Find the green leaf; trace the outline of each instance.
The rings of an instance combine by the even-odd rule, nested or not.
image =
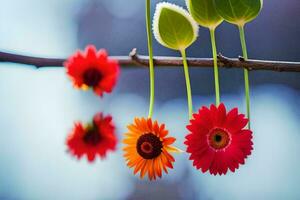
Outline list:
[[[239,26],[242,26],[247,23],[251,21],[257,17],[263,5],[263,0],[214,0],[217,12],[227,21],[230,23],[235,24]]]
[[[157,41],[164,46],[172,49],[181,51],[185,49],[193,43],[196,39],[198,35],[198,26],[197,24],[187,11],[180,7],[176,5],[165,2],[157,4],[156,10],[154,15],[153,24],[153,29],[154,35]]]
[[[186,0],[186,3],[189,11],[192,16],[196,21],[199,25],[206,27],[210,29],[215,29],[218,25],[222,23],[223,19],[217,12],[215,6],[213,2],[213,0]]]

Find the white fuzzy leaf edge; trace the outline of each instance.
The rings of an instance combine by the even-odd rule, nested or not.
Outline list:
[[[168,48],[170,48],[162,39],[159,32],[159,19],[161,12],[163,8],[167,8],[172,10],[182,15],[190,22],[194,33],[194,37],[191,43],[191,44],[197,39],[199,30],[199,27],[197,23],[192,17],[187,10],[177,5],[167,2],[161,2],[156,5],[156,9],[154,14],[152,27],[154,36],[157,41],[162,45]],[[178,49],[176,50],[180,50],[182,49]]]

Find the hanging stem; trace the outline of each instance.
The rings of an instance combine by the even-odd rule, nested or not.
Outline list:
[[[219,77],[218,68],[217,57],[217,53],[215,37],[215,29],[210,29],[210,33],[212,49],[214,64],[214,72],[215,88],[216,105],[217,107],[220,103],[220,96]]]
[[[247,110],[247,117],[249,120],[248,127],[250,130],[250,98],[249,81],[249,74],[248,69],[244,69],[244,73],[245,89],[246,106]],[[240,38],[243,54],[244,59],[248,59],[246,44],[245,37],[244,29],[244,25],[240,25],[239,28]]]
[[[153,114],[154,100],[155,92],[155,88],[154,79],[155,81],[154,74],[154,68],[153,57],[153,53],[151,27],[151,7],[150,0],[146,0],[146,18],[147,36],[148,47],[149,59],[149,65],[150,83],[150,96],[149,109],[148,118],[151,118]]]
[[[180,51],[183,59],[184,71],[186,83],[187,95],[188,103],[189,119],[193,118],[192,117],[193,108],[192,103],[192,98],[191,87],[189,75],[188,65],[186,57],[186,53],[185,50],[182,50]]]

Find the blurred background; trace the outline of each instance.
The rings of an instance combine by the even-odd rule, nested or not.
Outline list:
[[[88,164],[85,158],[78,161],[66,153],[65,138],[72,128],[74,121],[88,122],[98,110],[112,115],[117,128],[120,140],[126,129],[126,124],[130,123],[134,116],[147,116],[149,86],[148,71],[144,69],[123,69],[118,86],[111,95],[106,95],[101,99],[92,93],[74,90],[63,68],[46,68],[37,70],[30,66],[0,62],[0,200],[126,200],[135,199],[139,200],[162,199],[208,200],[223,199],[227,200],[244,199],[300,199],[299,183],[300,179],[300,142],[300,74],[257,71],[250,74],[251,87],[252,127],[254,134],[254,150],[243,166],[238,171],[220,177],[202,173],[193,168],[187,154],[175,155],[176,160],[174,169],[160,180],[153,182],[138,179],[126,165],[122,157],[121,144],[117,152],[109,154],[106,160],[98,160],[93,164]],[[78,48],[82,49],[88,44],[94,44],[99,48],[106,48],[111,55],[128,55],[132,48],[138,48],[139,54],[147,54],[147,49],[143,0],[1,0],[0,15],[0,50],[37,56],[52,57],[67,57]],[[296,0],[283,1],[279,0],[266,1],[262,12],[257,19],[246,26],[246,35],[249,57],[257,59],[300,61],[299,47],[300,41],[300,2]],[[172,135],[177,137],[176,145],[184,150],[183,140],[186,134],[187,114],[187,106],[184,76],[181,68],[156,69],[156,100],[154,118],[166,124]],[[242,70],[230,69],[220,69],[222,100],[228,108],[239,107],[241,112],[245,112],[243,76]],[[201,106],[214,103],[213,69],[190,69],[195,111]],[[223,23],[216,31],[218,51],[229,57],[236,57],[241,55],[238,31],[233,25]],[[208,30],[200,28],[199,38],[187,52],[189,57],[212,57]],[[165,48],[154,41],[154,54],[178,56],[178,53]],[[184,6],[184,0],[174,0],[170,2]],[[157,1],[152,0],[153,12]]]

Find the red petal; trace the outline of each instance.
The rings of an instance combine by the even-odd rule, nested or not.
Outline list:
[[[97,57],[96,54],[97,54],[97,50],[95,46],[93,45],[88,45],[85,50],[86,58],[89,59],[93,60],[95,61]]]
[[[217,123],[216,121],[217,125],[218,126],[222,126],[226,119],[226,109],[223,103],[221,103],[218,108],[218,112]]]
[[[238,110],[237,108],[233,108],[232,110],[228,112],[226,119],[225,124],[224,126],[226,127],[230,126],[231,123],[235,120],[238,115]]]
[[[206,107],[203,106],[199,111],[200,112],[196,115],[194,115],[194,121],[191,121],[191,124],[195,124],[198,127],[202,127],[200,128],[210,130],[213,126],[213,119],[212,119],[210,110]]]

